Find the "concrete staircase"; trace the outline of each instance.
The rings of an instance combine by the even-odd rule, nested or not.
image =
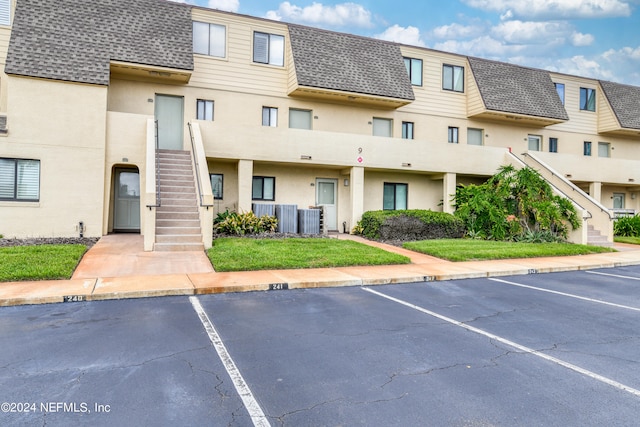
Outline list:
[[[201,228],[198,205],[190,151],[158,150],[156,160],[158,164],[160,201],[161,206],[156,209],[156,240],[154,246],[154,251],[204,251],[202,240]]]
[[[613,247],[613,243],[608,241],[606,236],[603,236],[600,231],[596,230],[593,225],[588,225],[587,234],[587,243],[590,245],[610,247]]]

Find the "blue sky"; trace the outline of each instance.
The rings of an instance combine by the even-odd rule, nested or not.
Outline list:
[[[289,1],[260,0],[177,0],[202,6],[288,22],[296,23],[403,43],[566,73],[640,86],[640,0],[400,0],[386,1],[356,0],[347,2],[326,0],[322,1],[293,0]]]

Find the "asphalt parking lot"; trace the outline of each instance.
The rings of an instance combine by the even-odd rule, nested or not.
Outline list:
[[[130,425],[295,426],[546,426],[637,425],[640,414],[640,266],[613,269],[383,286],[293,290],[8,307],[0,308],[0,426]]]

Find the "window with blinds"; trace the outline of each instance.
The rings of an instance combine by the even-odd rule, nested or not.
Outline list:
[[[11,0],[0,0],[0,25],[7,25],[7,26],[11,24],[10,20],[11,16]]]
[[[284,66],[284,36],[258,32],[254,32],[253,49],[253,62],[279,66]]]
[[[39,201],[39,196],[40,164],[40,160],[9,159],[5,158],[0,158],[0,200],[21,201]]]

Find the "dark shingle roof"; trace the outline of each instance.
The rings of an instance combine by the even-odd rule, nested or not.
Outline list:
[[[488,110],[563,120],[569,120],[568,115],[559,97],[548,72],[504,63],[475,58],[468,58],[473,73],[485,105]]]
[[[600,81],[600,84],[608,101],[612,108],[622,128],[632,129],[640,129],[640,87],[633,86],[604,81]]]
[[[409,100],[415,99],[399,46],[388,42],[346,34],[289,24],[289,32],[298,84],[304,86]]]
[[[181,4],[158,0],[19,0],[17,4],[5,70],[5,73],[69,81],[107,85],[109,81],[109,61],[113,60],[140,64],[189,70],[193,70],[191,8]]]

